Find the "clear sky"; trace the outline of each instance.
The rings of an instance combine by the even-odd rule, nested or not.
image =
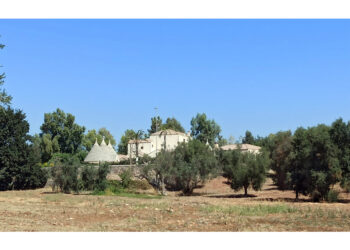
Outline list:
[[[350,121],[350,20],[0,20],[0,42],[7,46],[0,53],[0,72],[6,72],[5,88],[13,97],[13,106],[24,111],[31,126],[31,133],[38,133],[45,113],[54,111],[58,107],[76,116],[76,121],[88,129],[107,127],[118,140],[127,128],[148,130],[151,117],[155,115],[155,107],[159,107],[159,114],[164,120],[168,117],[176,117],[188,131],[191,118],[199,112],[204,112],[221,126],[223,137],[234,136],[237,140],[248,129],[255,135],[264,136],[282,130],[294,130],[299,126],[312,126],[321,123],[329,124],[340,116]]]

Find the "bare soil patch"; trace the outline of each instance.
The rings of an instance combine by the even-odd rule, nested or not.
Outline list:
[[[283,192],[276,189],[270,179],[264,186],[262,191],[258,192],[249,189],[250,197],[244,197],[242,192],[235,193],[229,186],[224,183],[225,179],[220,177],[209,182],[201,188],[195,190],[194,196],[181,196],[176,192],[170,192],[168,196],[158,199],[148,199],[113,196],[96,196],[84,194],[79,195],[69,194],[53,193],[50,188],[25,191],[12,191],[0,192],[0,231],[124,231],[128,232],[141,231],[194,231],[198,232],[207,231],[350,231],[350,198],[348,194],[341,193],[341,202],[332,204],[326,203],[313,203],[306,197],[301,197],[301,202],[294,202],[295,194],[290,191]],[[149,189],[146,193],[153,193]]]

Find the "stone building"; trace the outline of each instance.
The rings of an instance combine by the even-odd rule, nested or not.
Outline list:
[[[229,150],[235,150],[239,149],[242,152],[247,152],[256,154],[260,152],[261,148],[261,147],[249,144],[231,144],[223,146],[222,145],[221,149],[226,151]]]
[[[101,162],[119,162],[119,158],[116,152],[113,147],[110,143],[106,144],[104,139],[103,138],[101,145],[97,144],[97,140],[84,160],[84,162],[97,164]]]
[[[191,139],[190,133],[184,133],[176,131],[169,129],[165,130],[159,131],[150,135],[150,138],[143,140],[130,140],[128,144],[128,156],[134,158],[136,157],[136,145],[138,145],[138,152],[139,156],[147,155],[151,157],[155,157],[157,153],[159,153],[162,149],[169,150],[174,150],[180,142],[187,142]]]

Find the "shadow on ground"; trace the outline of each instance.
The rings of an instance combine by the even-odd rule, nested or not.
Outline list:
[[[231,198],[235,199],[246,198],[255,198],[258,196],[254,195],[249,195],[251,194],[246,195],[242,194],[229,194],[225,195],[206,195],[206,197],[213,198]]]

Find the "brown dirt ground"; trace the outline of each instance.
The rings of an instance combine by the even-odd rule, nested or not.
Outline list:
[[[220,177],[209,182],[201,188],[196,190],[193,196],[189,197],[179,196],[179,193],[171,192],[161,199],[152,199],[130,198],[115,196],[97,196],[82,194],[78,195],[70,194],[52,193],[50,188],[25,191],[12,191],[0,192],[0,231],[127,231],[193,231],[197,232],[206,231],[342,231],[350,231],[350,195],[342,193],[340,202],[331,204],[327,203],[311,203],[307,197],[301,197],[301,201],[294,203],[294,193],[290,191],[281,192],[277,190],[270,180],[266,183],[261,191],[257,192],[249,190],[250,198],[243,197],[242,192],[235,193],[228,185],[224,184],[225,179]],[[262,212],[249,213],[249,209],[263,209]],[[276,211],[263,210],[277,207]],[[278,207],[283,207],[281,212]]]

